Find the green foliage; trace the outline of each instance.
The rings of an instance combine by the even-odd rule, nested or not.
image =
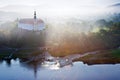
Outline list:
[[[84,53],[86,52],[99,50],[108,49],[116,48],[120,46],[120,19],[118,19],[119,14],[118,16],[117,14],[117,18],[116,16],[114,17],[110,20],[105,20],[103,19],[96,21],[95,26],[97,26],[100,28],[99,32],[88,32],[87,34],[83,32],[82,33],[78,32],[80,30],[72,29],[75,28],[80,29],[78,28],[81,27],[80,24],[72,25],[72,26],[72,28],[68,28],[69,27],[71,27],[71,26],[67,26],[66,30],[65,28],[62,28],[56,29],[56,26],[55,29],[56,30],[50,30],[52,29],[52,25],[47,25],[48,28],[46,30],[42,31],[41,32],[36,34],[36,32],[23,30],[22,32],[21,29],[17,27],[16,23],[13,23],[14,25],[15,26],[11,28],[13,29],[2,31],[0,31],[0,47],[6,46],[9,47],[21,48],[30,47],[35,48],[33,47],[50,46],[52,49],[50,51],[53,55],[55,54],[63,56],[70,54],[77,53]],[[87,25],[88,27],[87,22],[84,21],[84,23],[82,23],[82,26],[86,27]],[[35,53],[36,55],[41,52],[37,52]],[[75,26],[79,26],[80,27],[77,27]],[[13,25],[9,25],[12,26],[14,26]],[[70,23],[72,24],[74,23]],[[55,45],[56,44],[58,45]]]
[[[116,50],[112,50],[111,52],[114,57],[120,58],[120,49],[114,49]]]

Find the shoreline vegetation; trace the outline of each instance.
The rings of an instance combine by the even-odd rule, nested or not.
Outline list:
[[[119,48],[115,49],[104,50],[89,52],[82,54],[77,54],[79,53],[75,54],[77,53],[73,54],[64,56],[61,57],[61,55],[57,55],[57,58],[56,55],[52,54],[52,56],[48,51],[44,50],[35,50],[37,49],[29,50],[22,50],[18,51],[20,50],[14,52],[12,51],[6,51],[4,52],[3,50],[3,54],[0,50],[0,62],[4,60],[8,62],[9,65],[11,63],[9,63],[12,59],[16,60],[17,58],[22,62],[26,64],[31,63],[31,64],[36,63],[38,64],[40,61],[40,63],[45,61],[43,60],[51,61],[56,61],[58,59],[62,60],[63,61],[67,61],[65,60],[72,61],[70,62],[72,65],[72,62],[80,61],[81,61],[85,64],[89,65],[102,64],[116,64],[120,63],[120,49]],[[49,59],[49,56],[53,57]],[[9,58],[7,57],[11,56],[11,58]],[[47,58],[48,55],[48,60]],[[54,59],[52,58],[55,58],[55,60]],[[12,53],[12,57],[11,55]]]

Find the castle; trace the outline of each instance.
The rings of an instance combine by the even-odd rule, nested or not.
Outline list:
[[[20,19],[18,22],[18,27],[26,30],[35,31],[40,31],[45,29],[45,26],[43,20],[37,18],[36,15],[36,11],[34,11],[34,18],[28,18]]]

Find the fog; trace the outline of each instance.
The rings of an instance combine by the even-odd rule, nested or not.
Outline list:
[[[85,16],[89,16],[87,17],[91,16],[98,15],[105,13],[107,13],[109,9],[108,10],[108,6],[113,5],[119,3],[119,0],[104,0],[106,1],[102,0],[70,0],[72,1],[64,0],[51,0],[53,1],[45,0],[25,0],[27,1],[20,0],[16,1],[12,0],[1,0],[0,5],[1,3],[0,7],[0,11],[7,12],[12,12],[22,14],[26,14],[26,17],[30,17],[30,16],[33,12],[35,9],[39,15],[37,16],[40,17],[48,17],[65,16],[75,16],[77,15],[82,17]]]

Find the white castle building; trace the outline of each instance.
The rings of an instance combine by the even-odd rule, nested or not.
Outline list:
[[[36,31],[40,31],[45,29],[45,27],[44,23],[41,19],[37,19],[36,15],[36,11],[34,11],[34,18],[30,18],[20,19],[18,22],[18,27],[23,29]]]

